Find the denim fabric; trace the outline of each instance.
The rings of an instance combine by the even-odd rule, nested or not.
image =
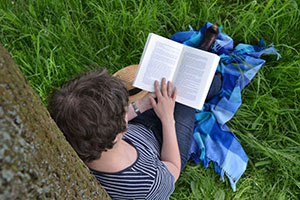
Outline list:
[[[214,77],[208,93],[206,99],[206,101],[208,101],[212,99],[220,90],[222,85],[222,81],[220,77],[216,75]]]
[[[176,132],[178,144],[180,152],[181,160],[181,170],[183,169],[187,162],[192,141],[193,137],[193,133],[195,114],[195,109],[176,102],[175,106],[174,115]],[[143,124],[147,128],[152,130],[161,147],[163,142],[162,137],[162,125],[160,120],[155,113],[153,109],[150,109],[139,116],[128,122],[131,123],[136,123]]]
[[[195,109],[176,102],[174,112],[175,125],[178,144],[180,152],[181,160],[181,171],[183,170],[188,160],[191,146],[193,138],[193,134],[195,117]],[[131,123],[136,123],[143,124],[147,128],[152,130],[161,147],[163,141],[162,140],[162,125],[160,120],[155,113],[153,109],[150,109],[139,116],[128,122]],[[207,99],[209,99],[216,95],[219,91],[221,87],[221,80],[218,76],[214,76],[214,78],[207,96]]]

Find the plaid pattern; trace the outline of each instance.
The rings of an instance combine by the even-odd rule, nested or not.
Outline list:
[[[224,182],[224,173],[228,178],[234,191],[236,191],[236,183],[245,171],[247,166],[248,158],[237,137],[231,132],[226,124],[233,116],[241,104],[241,91],[250,81],[266,61],[259,58],[263,54],[276,54],[279,60],[280,54],[272,47],[267,48],[262,40],[259,46],[240,44],[233,48],[233,40],[227,35],[220,30],[220,34],[212,48],[212,52],[218,54],[221,58],[218,66],[217,71],[221,73],[223,77],[222,88],[218,95],[205,104],[202,110],[197,110],[196,115],[193,139],[190,155],[198,165],[202,161],[206,169],[210,161],[214,161],[215,171],[219,174]],[[184,32],[179,32],[173,35],[171,39],[189,46],[196,47],[201,43],[205,30],[213,24],[208,22],[198,31],[193,30]]]

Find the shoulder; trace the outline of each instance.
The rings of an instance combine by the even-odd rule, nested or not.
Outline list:
[[[128,124],[128,129],[124,137],[124,138],[128,140],[136,147],[138,151],[149,151],[155,154],[159,157],[160,157],[160,148],[161,148],[157,140],[152,131],[141,124]]]
[[[174,177],[164,164],[161,162],[158,164],[157,171],[154,183],[149,191],[148,195],[147,195],[146,199],[168,199],[169,197],[173,192],[175,188],[175,179]]]

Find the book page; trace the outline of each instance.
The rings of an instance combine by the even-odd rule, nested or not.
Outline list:
[[[179,63],[179,67],[175,74],[174,81],[174,85],[177,87],[178,93],[177,101],[186,105],[199,109],[201,109],[204,103],[206,97],[219,61],[219,56],[208,52],[197,49],[191,47],[185,46],[182,55],[181,63]]]
[[[160,36],[153,34],[149,34],[147,43],[136,75],[135,80],[133,86],[152,92],[154,91],[154,81],[158,79],[159,83],[164,76],[168,80],[172,81],[175,73],[176,69],[183,47],[183,45]]]

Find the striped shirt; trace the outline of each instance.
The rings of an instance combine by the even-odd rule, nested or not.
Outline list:
[[[119,172],[113,173],[104,173],[90,169],[97,179],[106,190],[110,196],[114,199],[168,199],[174,190],[175,186],[175,182],[174,177],[167,168],[165,164],[160,159],[160,147],[152,131],[139,124],[128,124],[128,130],[124,137],[124,139],[135,147],[138,153],[137,160],[129,167]]]

